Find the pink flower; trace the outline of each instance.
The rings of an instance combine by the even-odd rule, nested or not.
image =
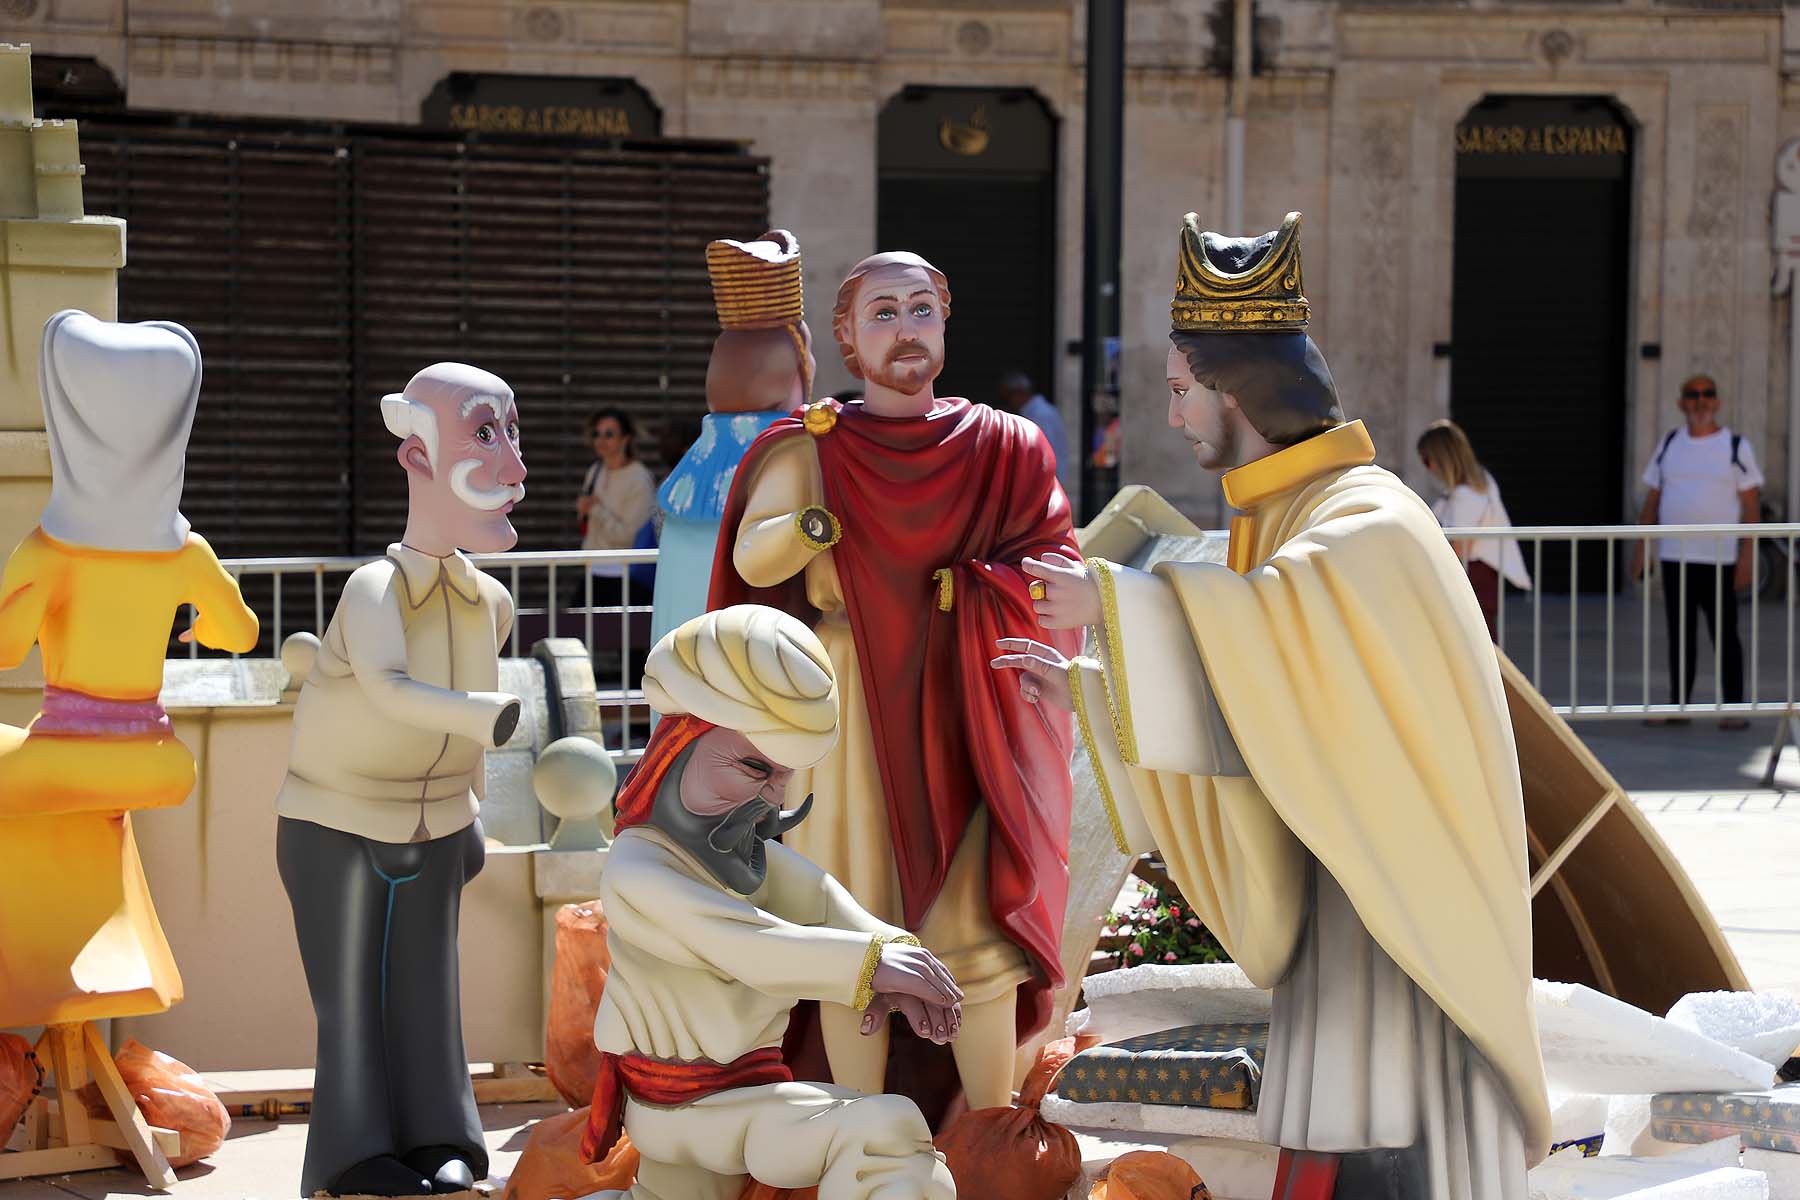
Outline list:
[[[1132,943],[1129,947],[1129,951],[1133,954],[1140,957],[1144,956],[1146,952],[1143,946],[1137,943]]]
[[[1136,906],[1138,909],[1147,909],[1156,907],[1156,900],[1154,896],[1146,895],[1140,898]]]
[[[1181,910],[1179,906],[1171,906],[1169,910],[1169,915],[1173,918],[1179,919],[1181,915]]]
[[[1172,962],[1176,961],[1177,955],[1172,951],[1165,954],[1164,959],[1167,962]]]
[[[1185,921],[1186,928],[1200,928],[1202,924],[1198,918],[1190,918]]]

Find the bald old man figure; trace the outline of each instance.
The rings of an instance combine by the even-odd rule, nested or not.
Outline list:
[[[819,1200],[954,1200],[955,1186],[918,1108],[906,1098],[793,1081],[780,1053],[792,1006],[806,998],[861,1010],[866,1035],[896,1010],[923,1036],[941,1044],[959,1032],[961,993],[942,964],[905,931],[872,918],[833,878],[772,839],[803,820],[812,798],[790,813],[777,808],[794,771],[818,762],[838,738],[838,690],[826,649],[800,621],[769,608],[744,604],[705,614],[666,634],[649,655],[644,681],[647,698],[663,719],[617,802],[618,830],[600,886],[613,964],[596,1018],[596,1043],[604,1054],[583,1149],[589,1161],[602,1161],[624,1129],[642,1157],[632,1191],[597,1193],[596,1200],[735,1200],[749,1177],[776,1188],[819,1187]]]
[[[486,1174],[487,1156],[462,1042],[457,951],[460,892],[486,858],[477,804],[484,793],[484,752],[506,742],[519,722],[520,699],[498,692],[498,650],[510,634],[514,605],[502,584],[476,569],[460,551],[500,552],[517,542],[507,515],[524,493],[515,401],[504,380],[472,366],[445,362],[424,369],[380,404],[410,486],[404,539],[350,577],[296,702],[290,768],[278,797],[277,860],[294,911],[296,935],[318,1021],[317,1070],[302,1178],[303,1194],[402,1196],[463,1191]]]

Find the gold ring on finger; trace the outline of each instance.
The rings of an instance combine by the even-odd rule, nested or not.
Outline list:
[[[1047,584],[1042,580],[1032,580],[1028,586],[1028,594],[1033,601],[1041,601],[1047,599]]]

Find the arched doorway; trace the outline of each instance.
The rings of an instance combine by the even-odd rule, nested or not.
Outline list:
[[[947,330],[945,370],[937,385],[938,393],[992,403],[1001,374],[1017,368],[1026,372],[1040,392],[1054,403],[1056,242],[1055,179],[1056,118],[1040,95],[1028,89],[988,89],[911,86],[890,99],[880,115],[878,141],[877,248],[915,251],[945,272],[953,295],[952,317]]]
[[[1632,129],[1618,107],[1606,97],[1490,96],[1473,107],[1457,127],[1450,416],[1466,429],[1478,455],[1500,483],[1510,515],[1516,525],[1616,524],[1625,519],[1626,394],[1628,355]],[[1601,589],[1606,583],[1605,545],[1584,543],[1579,568],[1582,591]],[[1570,570],[1567,552],[1560,550],[1544,559],[1542,586],[1566,589]]]

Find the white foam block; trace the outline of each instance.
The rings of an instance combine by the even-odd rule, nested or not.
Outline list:
[[[1550,1096],[1551,1110],[1551,1141],[1557,1143],[1587,1138],[1606,1131],[1609,1107],[1609,1097],[1586,1093],[1572,1094],[1552,1092]]]
[[[1773,1065],[1584,986],[1534,980],[1537,1019],[1546,1072],[1551,1086],[1565,1091],[1617,1095],[1686,1091],[1720,1092],[1765,1088],[1774,1080]]]
[[[1574,1150],[1552,1156],[1529,1173],[1530,1200],[1742,1200],[1770,1200],[1768,1178],[1760,1171],[1683,1161],[1677,1158],[1582,1157]]]
[[[1601,1154],[1605,1156],[1662,1156],[1695,1149],[1695,1144],[1669,1142],[1658,1139],[1652,1134],[1652,1097],[1644,1095],[1622,1095],[1610,1097]]]
[[[1253,1111],[1211,1109],[1181,1106],[1126,1103],[1075,1103],[1050,1094],[1040,1105],[1041,1115],[1048,1121],[1065,1126],[1229,1139],[1252,1142],[1260,1141],[1256,1115]]]
[[[1800,1000],[1786,991],[1748,992],[1722,991],[1690,994],[1678,1001],[1668,1012],[1669,1021],[1780,1067],[1800,1046]]]
[[[1089,1014],[1083,1029],[1110,1043],[1171,1028],[1205,1024],[1267,1024],[1270,1016],[1270,992],[1254,986],[1235,962],[1167,966],[1149,965],[1118,969],[1088,977],[1082,984]]]
[[[1770,1200],[1800,1200],[1800,1155],[1746,1147],[1742,1153],[1742,1163],[1745,1168],[1764,1172],[1769,1182]]]
[[[1169,1152],[1182,1159],[1194,1168],[1216,1200],[1267,1200],[1272,1195],[1279,1163],[1280,1149],[1263,1143],[1210,1138],[1183,1139],[1171,1146]]]

